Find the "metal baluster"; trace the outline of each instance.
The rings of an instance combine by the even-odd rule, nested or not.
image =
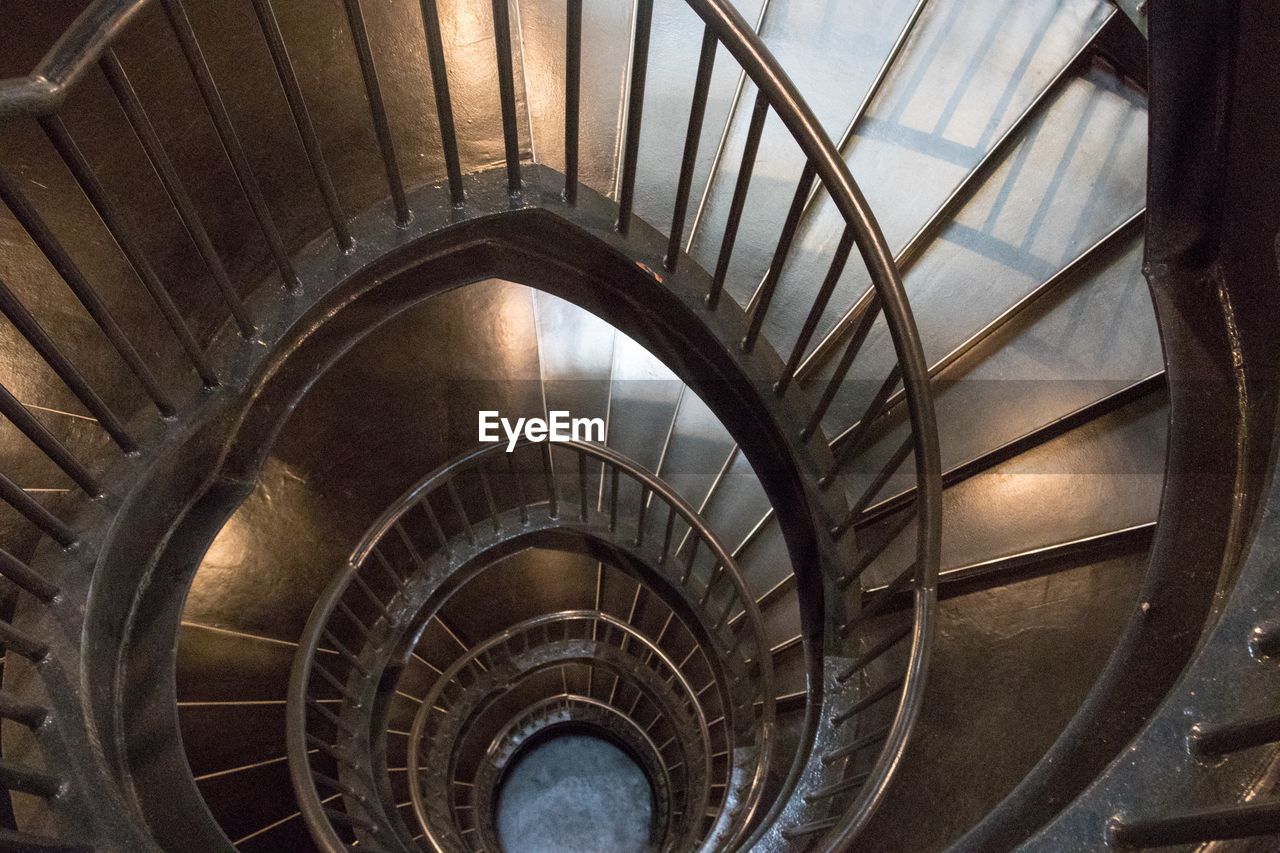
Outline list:
[[[429,502],[429,496],[424,495],[419,504],[423,509],[434,532],[439,541],[447,560],[452,560],[453,555],[446,536],[437,516]]]
[[[0,785],[7,789],[37,796],[47,799],[51,799],[61,796],[67,789],[67,783],[58,777],[29,768],[8,759],[0,759]]]
[[[90,497],[100,496],[104,491],[88,471],[44,425],[19,401],[4,386],[0,384],[0,411]]]
[[[249,337],[254,333],[254,327],[201,221],[194,204],[184,187],[123,67],[113,51],[108,49],[100,60],[100,67],[136,136],[193,243],[223,296],[242,336]]]
[[[137,448],[136,443],[126,431],[122,423],[93,389],[34,317],[0,279],[0,310],[66,385],[124,453],[134,453]]]
[[[717,306],[723,288],[742,216],[769,105],[765,92],[761,90],[757,95],[749,126],[742,159],[730,206],[725,230],[707,302],[708,307],[714,310]]]
[[[749,306],[750,317],[748,330],[742,342],[744,350],[750,352],[754,347],[773,297],[802,216],[806,197],[811,192],[816,176],[816,167],[807,159],[803,169],[768,270]],[[795,369],[789,365],[782,378],[788,382]]]
[[[566,5],[565,132],[565,179],[564,200],[571,205],[577,204],[579,171],[582,39],[582,0],[566,0]]]
[[[852,229],[846,226],[839,241],[826,276],[815,298],[779,380],[775,385],[775,391],[780,397],[784,394],[796,372],[797,368],[807,349],[813,334],[825,311],[846,264],[854,241]],[[769,304],[764,300],[763,305]]]
[[[648,499],[651,492],[647,484],[642,483],[637,521],[636,536],[633,544],[638,548],[642,543],[644,538],[646,515],[648,507]]]
[[[359,0],[343,0],[369,104],[386,176],[396,215],[396,223],[402,227],[408,225],[412,217],[408,204],[396,156],[396,152],[366,25]]]
[[[464,534],[469,544],[474,545],[475,541],[471,525],[464,507],[457,490],[454,479],[450,478],[446,483],[446,489],[449,495],[451,502],[463,525]]]
[[[43,661],[48,655],[48,647],[41,641],[5,621],[0,621],[0,648],[12,651],[25,657],[34,662]]]
[[[832,718],[832,724],[840,726],[895,692],[902,687],[905,677],[899,676],[883,684],[861,699],[844,711],[837,714]]]
[[[617,525],[619,498],[620,475],[618,466],[611,466],[611,475],[610,480],[611,488],[609,514],[609,531],[616,531]]]
[[[837,675],[837,680],[843,684],[873,661],[887,652],[913,633],[914,626],[910,624],[904,626],[897,631],[888,635],[870,649],[865,652],[856,659],[843,671]]]
[[[160,413],[166,417],[172,416],[176,409],[138,353],[73,260],[9,175],[0,169],[0,198],[30,236],[106,336],[127,366],[142,385]]]
[[[842,589],[846,588],[864,573],[894,540],[911,522],[916,517],[912,513],[903,513],[881,540],[875,548],[868,549],[861,553],[855,564],[837,578],[837,586]]]
[[[849,461],[855,456],[865,443],[870,433],[870,424],[878,417],[899,379],[901,366],[896,363],[879,388],[860,420],[860,427],[837,452],[829,473],[820,479],[819,486],[828,486]]]
[[[702,540],[700,536],[694,536],[691,540],[690,550],[683,575],[680,581],[682,585],[686,585],[690,578],[698,550],[698,546]]]
[[[340,250],[347,253],[355,246],[324,158],[323,152],[274,12],[270,0],[250,0],[266,40],[271,58],[288,103],[293,120],[302,142],[311,169],[327,210]]]
[[[717,47],[718,43],[712,30],[708,25],[704,30],[687,131],[684,146],[668,246],[664,260],[665,269],[672,271],[676,270],[685,225],[693,175],[703,126]]]
[[[846,637],[857,627],[879,615],[896,595],[901,590],[914,578],[916,571],[916,566],[913,562],[887,585],[879,590],[855,617],[840,627],[840,633],[842,637]]]
[[[45,708],[20,701],[10,694],[0,692],[0,718],[17,722],[32,730],[40,728],[49,719],[50,711]]]
[[[551,447],[551,442],[543,442],[542,447],[542,457],[545,481],[548,489],[550,517],[555,519],[558,515],[558,494],[555,480]]]
[[[652,16],[653,0],[636,0],[633,53],[629,69],[630,79],[619,195],[619,212],[615,230],[625,236],[629,231],[634,200],[635,180],[642,123],[643,101],[646,78]]]
[[[286,289],[293,290],[301,284],[285,248],[240,140],[206,62],[181,0],[162,0],[166,14],[192,73],[236,178],[262,231]]]
[[[668,503],[668,518],[666,524],[662,551],[658,561],[659,566],[664,565],[670,549],[676,513],[675,508],[673,504]]]
[[[839,362],[825,387],[822,395],[801,435],[801,440],[806,442],[816,433],[841,387],[848,372],[861,349],[880,311],[879,298],[873,295],[870,308],[864,313]],[[798,370],[796,376],[801,376]]]
[[[63,522],[54,516],[5,475],[0,474],[0,498],[8,503],[36,527],[65,547],[69,547],[77,542],[76,534]]]
[[[525,495],[523,482],[515,465],[513,453],[505,454],[510,475],[512,479],[519,505],[520,518],[523,525],[528,522],[528,516],[527,503]]]
[[[59,589],[39,575],[27,565],[0,547],[0,574],[16,586],[34,596],[44,603],[51,603],[59,593]]]
[[[65,163],[136,276],[143,284],[206,387],[217,387],[219,379],[167,291],[127,229],[101,183],[66,128],[60,117],[52,115],[40,119],[39,124],[55,150]]]
[[[436,0],[420,0],[426,46],[441,137],[443,153],[452,204],[457,207],[463,205],[465,197],[463,188],[459,153],[438,10]]]
[[[493,19],[504,144],[507,173],[507,187],[509,195],[517,197],[522,193],[519,156],[519,149],[511,35],[510,28],[508,0],[492,0]]]
[[[499,520],[499,514],[488,476],[485,471],[481,463],[477,468],[481,484],[489,510],[495,536],[501,532],[501,526]]]
[[[914,450],[914,436],[908,434],[894,453],[881,468],[875,478],[866,488],[845,517],[832,531],[833,537],[838,540],[850,530],[873,498],[883,487],[891,476]]]

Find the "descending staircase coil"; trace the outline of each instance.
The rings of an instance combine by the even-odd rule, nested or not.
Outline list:
[[[490,3],[499,160],[472,164],[458,143],[467,125],[444,44],[448,10],[434,0],[417,3],[439,145],[429,184],[406,180],[384,91],[387,60],[374,49],[360,0],[341,3],[386,191],[354,217],[343,208],[344,175],[330,167],[297,64],[299,44],[271,0],[248,0],[316,196],[307,202],[283,194],[246,152],[247,122],[227,107],[231,83],[212,67],[183,0],[93,0],[30,76],[0,81],[0,123],[39,137],[109,240],[86,238],[49,203],[55,192],[7,161],[0,164],[0,200],[107,344],[98,355],[45,317],[50,308],[0,280],[0,310],[96,432],[87,443],[54,434],[14,390],[0,387],[0,412],[76,490],[47,502],[0,473],[0,497],[34,532],[0,556],[17,601],[0,623],[4,659],[0,772],[16,829],[0,830],[0,851],[226,847],[183,762],[172,705],[172,639],[198,558],[251,487],[286,419],[316,380],[358,342],[410,305],[486,277],[508,278],[578,299],[662,355],[729,430],[733,448],[699,505],[620,448],[578,442],[486,447],[454,456],[389,507],[326,587],[297,645],[285,709],[287,762],[301,819],[320,850],[498,850],[497,792],[520,755],[557,731],[590,730],[621,746],[643,769],[656,796],[651,831],[658,849],[844,850],[854,848],[895,786],[922,706],[936,624],[944,489],[1164,390],[1162,370],[943,471],[933,398],[970,355],[1133,243],[1148,220],[1138,209],[960,343],[925,348],[902,279],[1126,22],[1114,8],[896,254],[851,175],[845,150],[929,10],[918,0],[837,145],[749,22],[728,0],[684,0],[703,27],[676,180],[670,226],[640,217],[642,134],[656,4],[634,0],[612,194],[605,197],[584,183],[584,48],[593,38],[583,0],[564,0],[562,170],[529,160],[522,147],[511,8],[507,0]],[[1280,829],[1257,756],[1280,737],[1268,700],[1275,682],[1274,572],[1257,553],[1183,679],[1134,745],[1157,767],[1188,764],[1195,783],[1167,793],[1168,814],[1145,808],[1118,764],[1030,842],[1044,849],[1139,848],[1251,837]],[[449,604],[468,583],[527,547],[588,556],[635,587],[628,619],[596,606],[553,610],[465,640],[446,623]],[[211,151],[229,171],[264,251],[256,269],[231,271],[216,247],[151,100],[148,75],[121,45],[140,32],[180,56],[193,111],[212,126]],[[188,309],[124,198],[92,163],[101,128],[67,120],[98,77],[210,280],[218,306]],[[712,89],[726,54],[738,79],[731,110],[754,88],[722,231],[698,266],[692,231],[707,243],[706,196],[691,210]],[[748,248],[744,224],[756,170],[771,120],[798,151],[765,273],[739,306],[734,258]],[[956,585],[1006,577],[1077,554],[1151,544],[1154,522],[947,570]],[[736,542],[714,527],[707,507],[728,469],[744,459],[770,509]],[[805,259],[824,268],[799,301],[785,287],[819,199],[836,225],[832,241]],[[772,524],[785,540],[791,572],[763,587],[741,568],[743,556]],[[1215,664],[1249,679],[1247,716],[1213,699]],[[779,696],[774,662],[799,650],[806,680],[800,692]],[[798,611],[799,633],[775,644],[762,613],[783,604]],[[97,282],[113,262],[137,280],[147,299],[125,298]],[[453,657],[431,661],[419,654],[430,631],[454,638]],[[826,435],[843,394],[863,382],[852,419]],[[796,745],[781,745],[780,708],[799,717]],[[165,334],[163,348],[132,333],[138,315]],[[851,294],[841,284],[858,258],[867,286]],[[1248,774],[1258,788],[1213,796]],[[784,311],[798,319],[782,336],[772,332]],[[727,123],[711,169],[726,155]],[[883,616],[909,611],[888,630]]]
[[[860,808],[801,833],[856,833],[881,797],[918,713],[938,558],[938,451],[918,336],[913,328],[901,284],[872,217],[838,154],[751,29],[727,3],[712,0],[689,3],[706,24],[674,227],[661,265],[670,274],[680,262],[680,224],[688,201],[694,155],[717,46],[724,46],[760,89],[752,132],[734,205],[741,210],[764,117],[771,112],[783,119],[808,159],[797,186],[797,206],[815,187],[823,187],[847,221],[847,237],[836,252],[831,275],[835,278],[856,244],[875,284],[875,312],[884,312],[901,361],[886,383],[903,380],[914,424],[908,450],[915,450],[919,488],[919,557],[893,587],[916,590],[914,646],[894,722],[855,750],[826,738],[831,751],[813,756],[803,775],[799,761],[788,787],[797,783],[832,791],[819,797],[829,809],[848,758],[879,743],[880,760],[859,779]],[[112,50],[113,41],[148,4],[144,0],[99,0],[74,24],[36,73],[24,80],[6,81],[0,113],[9,118],[35,118],[139,275],[206,389],[224,390],[225,365],[206,355],[116,211],[111,199],[58,115],[68,92],[96,61],[206,263],[219,279],[233,333],[229,347],[254,347],[261,323],[231,287],[125,69]],[[181,1],[163,0],[165,14],[233,170],[261,228],[285,291],[306,290],[301,269],[286,251]],[[106,335],[161,417],[181,419],[187,398],[176,398],[154,376],[54,232],[9,174],[0,175],[0,194]],[[357,247],[339,201],[286,48],[286,40],[268,0],[252,3],[332,225],[330,246],[320,249],[340,258]],[[133,437],[17,300],[6,292],[6,312],[126,454],[164,439]],[[625,238],[630,232],[652,2],[642,0],[636,15],[627,133],[615,228]],[[408,224],[413,216],[387,126],[385,108],[358,3],[346,4],[376,131],[384,159],[395,224]],[[454,207],[467,211],[435,2],[423,2],[423,24],[432,68],[448,192]],[[722,842],[731,843],[753,824],[766,828],[774,819],[756,814],[769,750],[770,695],[762,700],[754,767],[734,783]],[[506,2],[493,3],[505,152],[506,189],[514,200],[523,196]],[[834,732],[856,713],[840,680],[814,683],[812,729]],[[844,670],[858,646],[856,617],[844,617],[842,595],[828,588],[824,618],[839,631],[832,639],[827,670]],[[105,491],[20,405],[9,410],[38,444],[93,498]],[[68,549],[83,537],[4,479],[6,499],[51,538]],[[570,2],[566,47],[570,70],[564,104],[568,126],[575,126],[579,105],[577,58],[582,54],[581,3]],[[724,613],[745,606],[739,626],[750,625],[753,603],[738,590],[726,605],[718,605],[732,565],[722,548],[716,556],[720,571],[700,582]],[[33,792],[54,804],[69,783],[34,770],[14,768],[11,789]],[[5,645],[45,670],[51,652],[19,627],[4,625]],[[5,559],[10,575],[37,599],[58,607],[57,591],[16,559]],[[725,313],[720,300],[735,239],[732,221],[724,237],[721,259],[706,291],[706,307]],[[580,196],[576,178],[579,138],[570,132],[565,143],[565,201],[572,206]],[[769,298],[760,301],[740,335],[747,353],[759,347]],[[771,381],[782,398],[809,341],[797,342],[794,356]],[[766,677],[769,657],[757,649],[735,690]],[[775,282],[786,260],[795,222],[782,231],[771,279]],[[836,520],[814,532],[830,548],[850,531]],[[815,434],[831,394],[795,436],[801,446]],[[340,771],[331,781],[348,800],[367,796]],[[824,490],[836,482],[851,454],[843,453],[817,483]],[[355,814],[356,808],[342,811],[348,824],[372,832],[375,824]],[[59,667],[75,670],[73,645],[60,650]],[[333,809],[310,814],[313,827],[324,827]],[[829,291],[814,304],[815,318],[826,308]],[[791,820],[801,821],[812,809],[804,804]],[[331,743],[321,750],[332,758],[341,755]],[[16,714],[30,723],[36,712]]]

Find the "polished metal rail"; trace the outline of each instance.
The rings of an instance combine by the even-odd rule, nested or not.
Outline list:
[[[740,67],[740,91],[748,81],[757,89],[747,144],[734,193],[734,209],[741,214],[764,125],[770,114],[779,118],[805,156],[796,198],[824,190],[845,222],[846,236],[831,263],[834,277],[856,247],[869,272],[877,307],[887,322],[898,360],[893,378],[901,380],[912,431],[902,455],[914,458],[918,518],[915,569],[907,581],[917,603],[911,655],[897,713],[874,769],[846,821],[832,828],[831,843],[843,844],[855,835],[883,796],[919,710],[932,631],[941,519],[940,461],[927,368],[901,278],[879,228],[839,152],[759,36],[727,0],[685,0],[705,26],[667,266],[674,268],[690,190],[689,185],[715,53],[722,46]],[[60,116],[67,97],[91,67],[99,66],[225,303],[226,316],[246,338],[258,324],[215,251],[185,187],[112,45],[149,0],[94,0],[29,76],[0,81],[0,121],[37,121],[82,189],[204,385],[213,388],[224,381],[197,343],[183,313],[154,269]],[[166,19],[235,178],[254,217],[284,290],[297,290],[302,282],[259,180],[181,0],[160,0]],[[171,395],[91,283],[11,175],[0,169],[3,200],[95,321],[163,420],[186,415],[187,398]],[[326,214],[335,258],[353,250],[350,223],[287,47],[289,41],[269,0],[252,0],[253,11]],[[403,226],[412,218],[359,0],[343,1],[391,201],[392,225]],[[139,444],[21,301],[0,284],[0,307],[125,454]],[[638,0],[621,149],[618,231],[628,233],[642,126],[652,1]],[[466,203],[449,80],[436,0],[419,0],[450,200],[460,208]],[[507,190],[514,200],[524,197],[509,18],[505,0],[492,3]],[[566,0],[566,202],[577,201],[582,32],[581,0]],[[33,500],[8,478],[0,477],[0,495],[43,533],[67,548],[81,540],[77,531]],[[5,411],[53,461],[90,493],[96,484],[89,467],[38,430],[18,403]],[[706,299],[714,309],[725,286],[740,216],[730,216]],[[755,347],[771,303],[762,298],[751,312],[744,347]],[[774,382],[781,396],[804,367],[795,352]],[[785,229],[774,256],[774,279],[785,264],[794,228]],[[826,287],[810,316],[827,307],[832,288]],[[751,594],[737,590],[736,597],[755,608]],[[148,434],[163,434],[163,423],[150,425]],[[841,471],[836,466],[824,478],[829,485]],[[843,361],[848,366],[857,352],[850,346]],[[727,569],[717,584],[733,586]],[[755,665],[768,666],[768,654],[760,654]]]

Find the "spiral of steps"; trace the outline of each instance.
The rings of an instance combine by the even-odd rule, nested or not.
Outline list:
[[[1280,80],[1265,58],[1279,18],[1233,3],[767,0],[90,0],[66,5],[7,0],[6,56],[0,62],[0,430],[0,562],[5,606],[0,615],[0,851],[829,850],[1272,850],[1280,837],[1280,588],[1274,442],[1280,348],[1275,153],[1280,130],[1257,120]],[[517,421],[568,413],[585,431],[564,442],[476,435],[483,412]]]

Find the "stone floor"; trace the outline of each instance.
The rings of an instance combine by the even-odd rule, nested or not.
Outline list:
[[[601,739],[582,735],[565,735],[543,743],[524,756],[510,772],[498,797],[498,832],[506,853],[636,853],[651,849],[650,834],[653,795],[648,780],[638,765],[620,749]]]

